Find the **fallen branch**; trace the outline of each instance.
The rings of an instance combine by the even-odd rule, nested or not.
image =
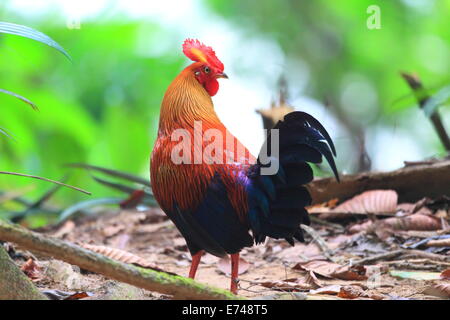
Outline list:
[[[47,237],[1,220],[0,221],[0,240],[13,242],[31,251],[37,251],[68,263],[76,265],[83,269],[104,275],[106,277],[130,284],[147,290],[154,291],[172,296],[176,299],[240,299],[228,291],[201,284],[191,279],[142,268],[119,262],[67,242]]]
[[[30,280],[16,265],[10,258],[5,249],[0,244],[0,300],[47,300],[47,297],[38,290]]]
[[[367,190],[382,189],[392,189],[398,192],[400,202],[413,202],[424,197],[437,198],[444,195],[448,190],[450,178],[450,161],[446,160],[430,164],[410,166],[389,172],[370,172],[354,175],[342,175],[340,184],[333,178],[318,179],[311,182],[308,187],[313,199],[313,204],[329,201],[330,199],[337,198],[341,201],[345,200],[355,195]]]

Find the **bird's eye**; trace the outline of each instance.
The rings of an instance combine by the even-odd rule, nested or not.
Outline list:
[[[209,73],[210,72],[210,68],[207,66],[205,66],[204,71],[205,73]]]

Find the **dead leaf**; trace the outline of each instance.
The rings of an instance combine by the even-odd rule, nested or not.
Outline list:
[[[375,300],[383,300],[385,296],[378,294],[370,294],[364,291],[361,287],[357,286],[342,286],[337,296],[341,298],[348,299],[367,298]]]
[[[51,300],[78,300],[93,296],[93,294],[89,292],[83,292],[85,291],[79,292],[69,292],[58,290],[45,290],[41,292]]]
[[[165,272],[174,275],[174,273],[167,272],[157,266],[153,263],[146,260],[138,256],[120,249],[106,247],[104,246],[85,244],[81,243],[80,246],[86,249],[103,255],[114,260],[130,264],[133,264],[142,267],[151,269],[157,271]]]
[[[444,282],[440,283],[434,284],[424,290],[423,293],[426,294],[435,296],[443,298],[450,298],[450,282]]]
[[[396,211],[399,212],[399,211],[405,215],[413,213],[416,207],[416,204],[414,203],[402,203],[397,205]]]
[[[398,197],[397,192],[393,190],[371,190],[362,193],[356,196],[351,199],[346,201],[335,208],[331,211],[337,212],[356,213],[394,213],[396,212]]]
[[[38,281],[42,279],[41,271],[41,267],[34,260],[30,258],[29,260],[22,265],[20,269],[26,274],[28,278],[29,278],[33,281]]]
[[[231,261],[229,257],[228,256],[224,258],[221,258],[217,263],[217,267],[219,270],[225,274],[231,274]],[[244,273],[248,270],[250,265],[247,261],[240,257],[239,260],[239,268],[238,273],[239,275]]]
[[[117,234],[126,228],[122,225],[109,225],[111,226],[107,226],[104,228],[102,230],[103,235],[107,238],[111,237]]]
[[[310,206],[306,207],[308,213],[312,214],[316,214],[330,212],[331,209],[335,208],[339,200],[337,197],[326,202],[317,204]]]
[[[86,292],[77,292],[64,299],[65,300],[77,300],[89,297],[91,297],[93,294]]]
[[[396,231],[408,231],[412,230],[421,231],[430,231],[437,230],[441,229],[441,224],[440,219],[436,218],[432,216],[417,213],[408,216],[402,217],[392,217],[382,220],[377,221],[369,226],[367,229],[367,232],[372,232],[376,234],[381,240],[385,240],[392,235],[396,233]]]
[[[448,219],[449,217],[449,212],[448,214],[447,210],[446,210],[441,209],[436,211],[435,216],[438,218]]]
[[[412,215],[404,217],[394,217],[385,219],[380,221],[383,225],[390,226],[393,230],[410,230],[427,231],[431,231],[441,229],[441,225],[440,220],[432,216],[417,213]]]
[[[67,220],[53,235],[54,237],[59,238],[63,238],[74,230],[75,226],[75,223],[71,220]]]
[[[342,286],[337,296],[341,298],[349,299],[353,299],[357,298],[361,296],[364,296],[364,292],[363,291],[360,287],[356,286]]]
[[[309,273],[297,278],[293,278],[282,280],[270,281],[258,282],[259,285],[275,290],[286,291],[292,292],[293,291],[305,291],[309,290],[316,289],[320,286],[317,279],[313,273]]]
[[[312,271],[317,274],[329,278],[336,278],[344,280],[367,280],[366,272],[366,268],[363,266],[345,266],[338,264],[322,260],[314,260],[304,263],[301,262],[296,264],[293,268],[295,270],[301,270]]]
[[[350,226],[347,230],[350,234],[354,234],[368,230],[368,228],[374,223],[370,220],[364,221],[366,222],[355,224]]]
[[[440,278],[446,280],[450,280],[450,268],[445,270],[441,273]]]
[[[342,286],[340,285],[329,285],[327,286],[313,290],[310,291],[311,294],[324,294],[337,295],[340,291]]]

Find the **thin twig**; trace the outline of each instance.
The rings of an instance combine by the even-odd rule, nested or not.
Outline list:
[[[418,76],[406,73],[401,73],[401,75],[408,84],[415,94],[419,104],[419,107],[422,109],[430,98]],[[438,112],[435,111],[431,114],[430,119],[438,135],[441,142],[447,151],[450,152],[450,139],[448,133],[447,133],[440,116]]]
[[[86,194],[91,195],[91,193],[85,190],[57,181],[46,178],[41,177],[37,176],[19,173],[3,171],[0,171],[0,174],[12,175],[24,177],[32,178],[44,181],[49,182],[56,184],[75,190]]]
[[[380,254],[361,259],[355,262],[352,262],[352,265],[365,265],[374,263],[380,260],[387,260],[395,258],[399,256],[403,253],[404,253],[404,250],[396,250],[389,252]]]
[[[312,228],[308,226],[301,224],[301,228],[310,235],[319,247],[323,253],[326,258],[335,263],[336,263],[336,259],[333,256],[333,252],[328,246],[325,240]]]

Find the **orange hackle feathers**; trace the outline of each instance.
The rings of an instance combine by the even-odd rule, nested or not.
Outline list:
[[[201,121],[201,135],[205,138],[207,130],[212,129],[219,130],[224,138],[228,135],[234,140],[231,145],[233,149],[232,162],[242,161],[247,164],[255,161],[255,159],[239,140],[231,134],[217,116],[211,98],[194,76],[194,71],[201,62],[196,62],[183,70],[174,80],[167,89],[161,105],[158,137],[153,150],[151,166],[151,181],[154,186],[153,193],[163,209],[172,209],[175,202],[182,209],[195,208],[203,198],[210,183],[216,173],[223,175],[223,182],[229,189],[231,200],[237,211],[243,214],[246,206],[241,204],[245,202],[245,194],[243,188],[237,188],[234,181],[236,177],[228,172],[236,169],[231,165],[226,165],[228,157],[226,139],[223,140],[223,165],[213,165],[203,162],[199,164],[186,164],[180,165],[173,163],[171,155],[174,147],[181,142],[177,139],[172,141],[172,133],[176,130],[181,128],[189,132],[190,137],[194,138],[194,121]],[[192,144],[190,159],[194,159],[196,154],[202,154],[204,150],[211,142],[204,139],[200,150],[194,150],[196,145]],[[172,181],[177,181],[176,185]]]
[[[186,39],[182,46],[183,52],[187,57],[193,61],[200,62],[207,64],[209,67],[213,68],[217,71],[223,72],[224,68],[223,64],[217,57],[214,51],[211,47],[205,45],[196,39]]]

